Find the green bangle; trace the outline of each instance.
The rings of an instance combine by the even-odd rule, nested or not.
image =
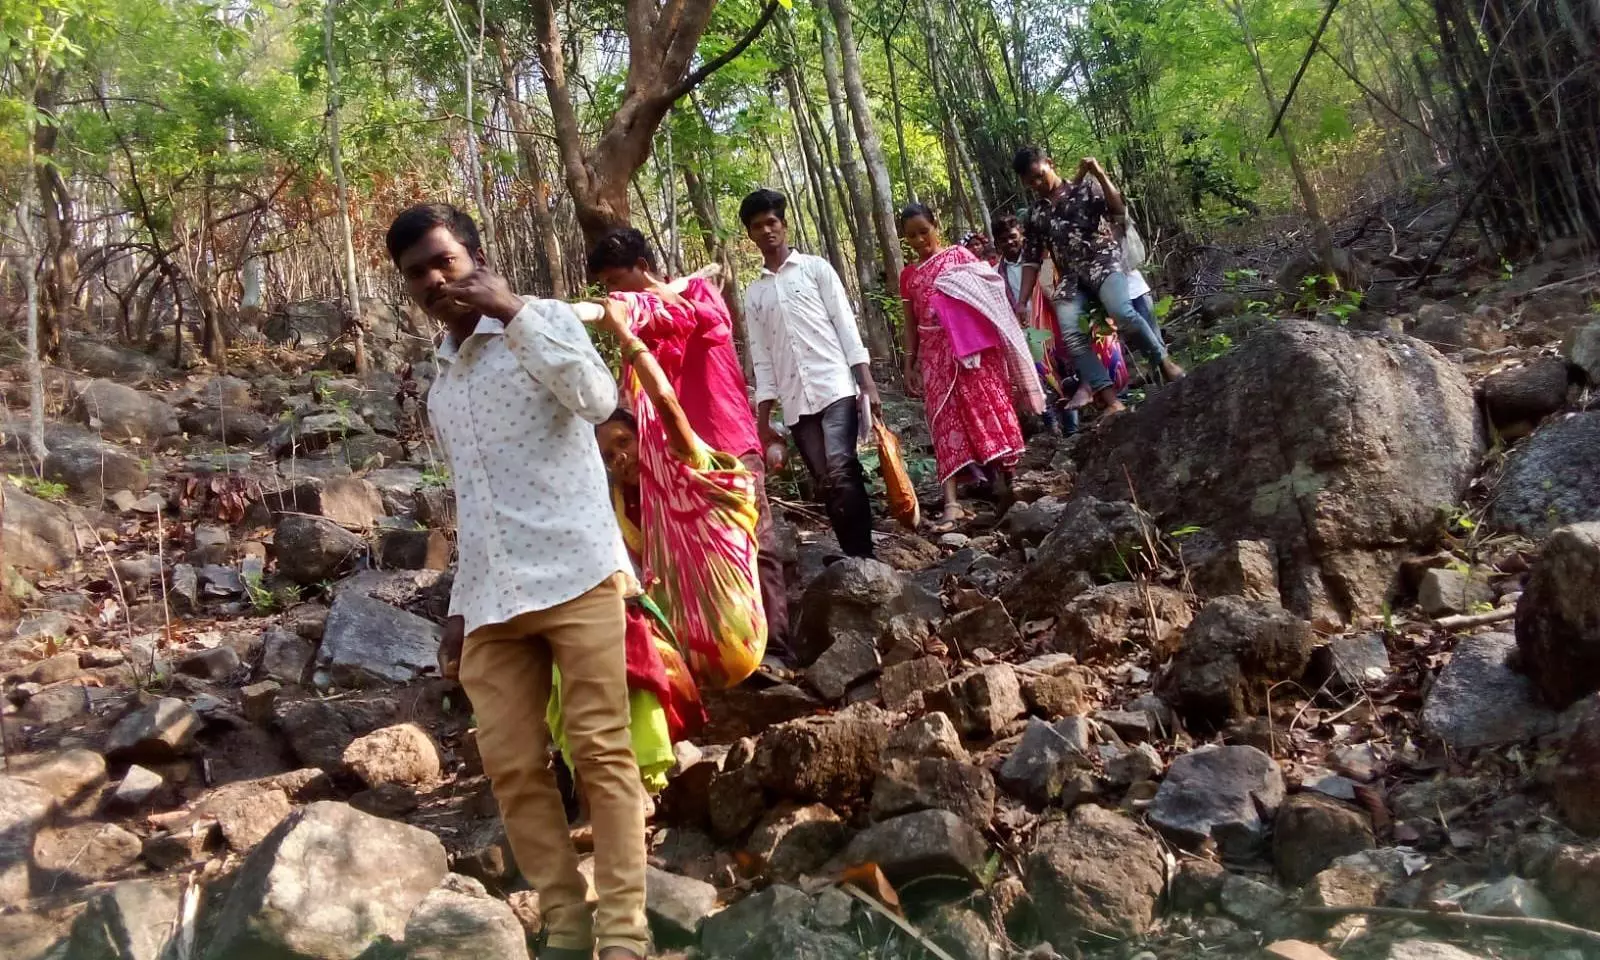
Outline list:
[[[649,352],[649,348],[642,340],[634,339],[623,347],[622,355],[624,360],[630,361],[641,354]]]

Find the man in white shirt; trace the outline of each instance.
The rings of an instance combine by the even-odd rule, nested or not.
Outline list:
[[[414,301],[447,328],[438,356],[441,372],[429,395],[429,415],[450,465],[457,499],[459,563],[440,660],[447,676],[456,668],[478,720],[477,745],[494,790],[517,864],[538,892],[547,942],[541,958],[588,959],[598,946],[601,960],[643,960],[650,939],[645,914],[645,815],[641,785],[629,733],[624,601],[629,565],[592,429],[616,409],[616,385],[569,304],[519,297],[487,266],[472,218],[447,204],[427,204],[403,211],[389,228],[385,243]],[[594,832],[596,904],[590,906],[549,758],[546,716],[554,664],[561,670],[563,719],[571,758],[588,800]]]
[[[756,383],[757,425],[764,448],[781,441],[771,427],[772,408],[781,403],[784,417],[810,473],[822,489],[830,521],[844,554],[857,557],[872,557],[872,515],[863,469],[856,454],[859,426],[858,395],[867,399],[874,417],[881,418],[881,403],[853,310],[842,282],[827,260],[793,251],[787,242],[786,199],[781,193],[763,188],[745,197],[740,206],[740,218],[765,261],[760,275],[745,291],[745,314]]]

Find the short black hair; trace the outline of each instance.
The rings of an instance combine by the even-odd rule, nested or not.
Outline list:
[[[1017,150],[1013,158],[1013,170],[1020,177],[1026,176],[1033,168],[1037,164],[1041,162],[1049,162],[1050,158],[1042,148],[1032,145],[1025,145]]]
[[[426,203],[409,207],[396,216],[386,233],[385,244],[392,261],[398,266],[400,256],[426,234],[435,228],[444,227],[471,253],[481,253],[481,240],[478,228],[471,216],[453,205],[441,203]]]
[[[739,217],[746,229],[754,219],[764,213],[773,212],[779,220],[786,223],[787,199],[785,195],[772,189],[762,188],[751,193],[742,200],[739,209]]]
[[[642,259],[651,271],[656,270],[656,260],[644,235],[637,229],[630,227],[613,228],[602,236],[588,255],[587,270],[592,277],[607,268],[632,268]]]
[[[903,231],[907,221],[916,217],[926,218],[930,224],[937,226],[939,221],[931,208],[919,202],[914,202],[906,205],[899,212],[897,223],[898,228]]]
[[[599,426],[615,423],[622,424],[636,434],[638,431],[638,424],[636,416],[628,407],[618,406]]]
[[[1017,217],[1011,213],[1000,212],[993,215],[991,222],[991,235],[996,239],[1014,229],[1020,227],[1020,223]]]

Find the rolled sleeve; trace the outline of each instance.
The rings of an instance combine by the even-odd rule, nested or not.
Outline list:
[[[812,261],[817,287],[835,329],[847,363],[851,367],[870,362],[871,357],[862,340],[856,316],[846,290],[837,273],[827,261],[817,258]]]
[[[617,404],[616,384],[572,308],[563,301],[530,299],[506,327],[506,345],[530,376],[546,386],[562,404],[585,421],[597,425],[603,422],[615,411]]]

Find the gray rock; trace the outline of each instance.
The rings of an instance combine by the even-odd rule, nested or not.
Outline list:
[[[853,635],[840,639],[823,651],[805,672],[806,679],[822,698],[832,703],[843,699],[848,689],[878,670],[880,662],[876,641]]]
[[[193,613],[199,610],[201,596],[198,573],[192,565],[184,563],[174,565],[171,572],[168,597],[170,602],[181,612]]]
[[[918,695],[943,686],[949,679],[948,673],[942,661],[935,657],[922,657],[885,667],[878,681],[878,691],[885,707],[892,711],[905,710]]]
[[[1318,687],[1327,682],[1331,689],[1340,691],[1359,690],[1382,684],[1390,675],[1391,665],[1388,651],[1381,632],[1339,635],[1313,651],[1307,677],[1308,681]]]
[[[1055,529],[1067,507],[1067,501],[1051,496],[1045,496],[1034,502],[1017,504],[1005,515],[1000,528],[1016,543],[1024,546],[1036,544],[1043,540]]]
[[[1145,743],[1163,734],[1163,727],[1160,719],[1153,711],[1140,709],[1128,710],[1104,710],[1095,712],[1094,719],[1110,728],[1122,739],[1131,743]]]
[[[1285,786],[1280,769],[1272,757],[1250,746],[1225,746],[1194,751],[1174,760],[1148,812],[1149,822],[1175,843],[1191,848],[1211,839],[1223,855],[1230,858],[1247,858],[1259,852],[1266,839],[1273,818],[1285,797]]]
[[[1077,736],[1076,731],[1082,727],[1080,718],[1068,718],[1055,725],[1031,717],[1021,740],[1001,765],[997,778],[1007,791],[1032,804],[1045,806],[1073,800],[1064,794],[1077,774],[1093,771],[1094,765],[1088,754],[1087,738]]]
[[[926,692],[925,699],[927,710],[944,712],[964,737],[981,737],[995,734],[1026,711],[1016,673],[1009,664],[995,663],[969,671],[953,679],[942,688]]]
[[[1583,371],[1590,385],[1600,385],[1600,319],[1589,323],[1574,331],[1568,343],[1566,355],[1574,365]]]
[[[137,763],[168,762],[191,751],[202,723],[195,711],[182,700],[166,696],[121,718],[111,732],[106,743],[106,755],[111,760]]]
[[[186,656],[177,662],[176,668],[179,673],[214,681],[225,681],[241,668],[241,661],[237,652],[230,646],[218,646],[208,649],[195,652]]]
[[[54,806],[54,800],[48,792],[34,785],[12,777],[0,775],[0,907],[9,906],[28,899],[30,892],[30,865],[36,836]]]
[[[140,806],[157,790],[163,786],[165,780],[160,775],[144,767],[135,764],[130,767],[114,791],[112,799],[115,804],[128,808]]]
[[[232,410],[213,407],[203,407],[180,413],[179,423],[183,431],[191,436],[198,436],[226,444],[256,444],[265,439],[274,430],[275,422],[252,410]]]
[[[1301,679],[1318,639],[1310,624],[1274,604],[1225,597],[1209,602],[1184,632],[1181,648],[1161,680],[1157,691],[1191,729],[1214,730],[1231,721],[1261,714],[1268,708],[1268,691],[1278,682]]]
[[[1282,917],[1287,901],[1285,894],[1270,884],[1231,873],[1225,877],[1220,891],[1219,904],[1224,914],[1242,923],[1255,928],[1267,927]]]
[[[237,853],[247,853],[268,837],[271,833],[292,811],[286,792],[282,789],[260,781],[243,781],[224,785],[207,795],[194,809],[196,818],[216,821],[229,848]]]
[[[1125,787],[1137,783],[1157,779],[1166,767],[1159,753],[1149,743],[1141,743],[1129,748],[1106,746],[1101,748],[1104,775],[1107,781],[1114,786]]]
[[[101,755],[91,750],[80,748],[70,748],[31,756],[13,756],[8,759],[7,770],[12,777],[45,790],[58,803],[69,805],[83,798],[106,781],[106,762]]]
[[[1544,543],[1528,585],[1517,606],[1515,630],[1522,668],[1549,704],[1561,708],[1600,688],[1600,589],[1600,523],[1584,523],[1558,529]]]
[[[320,508],[322,516],[346,528],[358,530],[370,530],[385,513],[381,495],[376,486],[363,479],[353,478],[341,478],[327,481],[322,485],[320,493]]]
[[[718,899],[717,889],[708,883],[646,866],[646,912],[654,942],[659,947],[668,948],[688,945],[694,941],[701,922],[715,911]]]
[[[288,684],[301,684],[315,654],[316,645],[280,626],[271,626],[264,631],[262,647],[263,652],[259,675]]]
[[[1484,379],[1480,386],[1486,411],[1496,427],[1503,428],[1523,423],[1535,422],[1563,408],[1566,403],[1569,380],[1567,361],[1559,357],[1540,357],[1522,366],[1498,372]]]
[[[44,479],[64,484],[70,490],[97,505],[114,493],[125,490],[137,494],[146,490],[149,483],[148,474],[142,460],[115,444],[92,436],[55,436],[43,464]]]
[[[274,550],[278,559],[278,572],[293,582],[304,585],[315,584],[334,577],[357,560],[365,545],[362,539],[325,518],[286,514],[278,523],[274,536]]]
[[[1400,561],[1410,554],[1409,541],[1432,541],[1438,504],[1458,503],[1476,472],[1483,445],[1475,397],[1460,368],[1411,338],[1353,333],[1325,325],[1290,320],[1264,326],[1229,353],[1149,399],[1136,417],[1110,422],[1079,446],[1078,496],[1112,499],[1127,497],[1130,475],[1137,485],[1138,503],[1164,526],[1202,525],[1223,540],[1270,540],[1275,544],[1283,604],[1300,616],[1377,614],[1390,593]],[[1377,368],[1389,371],[1376,385],[1369,373]]]
[[[1575,831],[1588,836],[1600,835],[1600,694],[1592,694],[1568,711],[1576,716],[1559,765],[1550,773],[1549,778],[1556,804],[1565,823]],[[1563,726],[1568,718],[1563,715]]]
[[[860,705],[833,715],[796,720],[771,728],[759,738],[753,763],[753,771],[760,785],[778,795],[802,802],[821,802],[840,807],[861,796],[879,772],[882,752],[888,738],[888,728],[880,711]]]
[[[791,886],[775,885],[743,899],[706,919],[701,927],[700,946],[702,955],[717,960],[769,960],[793,955],[776,952],[775,941],[783,930],[804,930],[806,918],[812,907],[811,898]]]
[[[1557,919],[1554,907],[1534,883],[1520,876],[1508,876],[1476,890],[1462,899],[1462,907],[1468,912],[1482,915],[1547,919]]]
[[[89,709],[86,688],[75,684],[64,684],[34,692],[20,708],[19,713],[23,720],[31,724],[48,725],[60,723],[85,714]],[[12,689],[17,693],[25,688],[20,686]]]
[[[892,883],[899,884],[930,875],[959,877],[976,884],[981,882],[988,855],[988,845],[977,831],[958,816],[945,810],[925,810],[892,818],[875,824],[852,839],[843,856],[848,866],[876,863]]]
[[[71,402],[70,414],[75,420],[113,439],[136,439],[149,442],[179,433],[180,429],[175,410],[164,402],[141,391],[110,380],[98,379],[86,383]]]
[[[917,760],[928,758],[944,758],[966,761],[969,757],[952,722],[945,713],[934,711],[911,721],[890,735],[883,751],[883,759]]]
[[[291,750],[301,764],[333,773],[343,772],[343,752],[357,737],[395,722],[398,712],[397,704],[391,699],[383,698],[366,702],[354,701],[306,700],[278,705],[275,721],[287,738]]]
[[[995,789],[993,778],[986,768],[954,759],[939,757],[926,757],[914,760],[891,759],[886,762],[872,789],[871,816],[877,821],[905,813],[929,809],[948,810],[980,830],[988,825],[994,815]]]
[[[1056,624],[1055,648],[1083,662],[1114,658],[1123,655],[1127,646],[1148,650],[1156,662],[1167,660],[1177,649],[1181,631],[1194,620],[1187,597],[1177,590],[1143,583],[1113,583],[1094,587],[1069,601],[1059,613]]]
[[[526,934],[516,915],[507,903],[489,896],[478,882],[450,874],[445,884],[427,894],[405,923],[404,952],[405,960],[457,960],[468,957],[478,960],[528,960]]]
[[[1273,827],[1273,858],[1279,875],[1288,885],[1296,887],[1305,884],[1340,857],[1374,848],[1375,839],[1369,815],[1359,809],[1315,793],[1300,793],[1289,797],[1279,809]]]
[[[1179,539],[1180,555],[1191,586],[1199,596],[1208,599],[1224,596],[1240,596],[1245,599],[1279,603],[1280,599],[1277,571],[1276,545],[1266,540],[1222,540],[1206,530]]]
[[[15,635],[22,639],[35,638],[46,639],[50,638],[65,639],[70,632],[71,622],[65,614],[55,611],[48,611],[23,618],[17,625]]]
[[[340,686],[364,686],[378,683],[410,681],[437,669],[437,651],[441,629],[432,622],[372,598],[353,593],[343,593],[336,598],[329,612],[317,661],[318,668],[329,670],[334,683]]]
[[[5,545],[5,558],[7,563],[22,571],[52,572],[70,565],[79,552],[79,545],[73,526],[64,511],[54,505],[33,497],[7,483],[0,483],[4,509],[0,511],[0,535]]]
[[[215,960],[267,956],[313,960],[356,957],[386,936],[397,941],[405,936],[407,918],[446,874],[446,853],[437,838],[424,830],[363,814],[342,803],[324,801],[311,804],[284,820],[244,861],[221,909],[205,957]]]
[[[801,600],[799,615],[790,644],[802,664],[811,664],[835,643],[876,644],[890,620],[899,615],[910,615],[932,620],[942,616],[943,610],[938,598],[886,564],[877,561],[848,558],[831,565],[807,587]]]
[[[939,630],[939,636],[959,659],[966,659],[975,649],[984,648],[996,654],[1004,654],[1016,646],[1020,639],[1017,628],[1003,605],[999,601],[990,599],[974,608],[965,610],[946,620]]]
[[[1024,865],[1027,887],[1038,915],[1041,933],[1054,943],[1071,944],[1083,937],[1138,938],[1150,927],[1165,884],[1166,868],[1162,851],[1155,838],[1127,816],[1088,803],[1075,809],[1070,818],[1043,822]]]
[[[375,558],[380,568],[409,570],[444,569],[449,566],[450,552],[450,543],[443,533],[437,530],[398,528],[386,528],[379,531],[375,552]]]
[[[1447,568],[1428,569],[1421,579],[1418,590],[1418,602],[1424,613],[1432,617],[1471,612],[1480,605],[1493,605],[1496,593],[1481,573]]]
[[[1054,530],[1040,544],[1034,558],[1001,595],[1006,607],[1016,617],[1024,620],[1051,617],[1063,603],[1091,584],[1132,579],[1128,561],[1160,535],[1148,516],[1131,504],[1117,500],[1118,493],[1109,495],[1108,502],[1078,495],[1066,506]]]
[[[768,813],[755,828],[745,847],[751,854],[759,858],[768,877],[783,882],[794,882],[804,875],[816,872],[843,848],[849,836],[849,829],[832,809],[821,803],[802,807],[782,806]]]
[[[37,662],[25,673],[25,681],[43,685],[57,683],[80,676],[81,669],[77,654],[68,652],[56,655]]]
[[[196,573],[205,594],[211,597],[227,598],[241,596],[245,591],[245,584],[239,571],[231,567],[217,564],[202,566]]]
[[[1540,537],[1563,525],[1600,520],[1600,411],[1592,411],[1548,422],[1511,453],[1490,504],[1489,521],[1498,528]]]
[[[150,356],[135,350],[92,339],[74,339],[69,346],[68,354],[74,367],[96,377],[114,378],[131,382],[143,382],[159,376],[162,370],[160,363]]]
[[[190,563],[201,566],[226,563],[229,558],[231,539],[229,530],[225,525],[201,523],[196,525],[193,535],[194,542],[187,558]]]
[[[1540,702],[1532,682],[1507,664],[1517,644],[1510,634],[1491,633],[1461,637],[1448,664],[1441,669],[1428,693],[1421,715],[1423,729],[1458,750],[1525,741],[1552,731],[1557,726],[1556,714]]]
[[[69,956],[88,958],[115,958],[119,960],[166,960],[179,927],[180,891],[177,881],[136,879],[120,882],[90,900],[72,927]]]
[[[1472,953],[1447,943],[1417,939],[1409,939],[1391,943],[1383,960],[1487,960],[1483,954]]]
[[[267,451],[273,456],[281,458],[295,450],[302,454],[318,451],[350,436],[372,432],[363,418],[351,412],[339,411],[317,411],[290,418],[280,423],[266,440]]]

